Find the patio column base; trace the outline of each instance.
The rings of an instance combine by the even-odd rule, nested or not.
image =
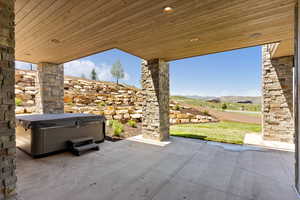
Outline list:
[[[169,139],[169,83],[169,64],[161,59],[155,59],[151,60],[142,62],[142,86],[145,100],[144,101],[143,110],[142,133],[143,137],[147,139],[151,139],[161,141],[165,141]]]
[[[36,108],[38,113],[45,114],[55,114],[64,113],[64,73],[63,64],[41,63],[39,63],[37,68],[36,85],[38,92],[36,96]]]

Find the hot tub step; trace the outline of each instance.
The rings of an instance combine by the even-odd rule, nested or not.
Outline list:
[[[94,143],[94,139],[91,137],[82,137],[84,138],[80,138],[74,139],[69,141],[70,145],[70,146],[74,148],[75,147],[84,146],[82,145],[90,144]]]
[[[73,150],[76,155],[80,156],[82,152],[85,152],[91,150],[97,150],[97,151],[99,150],[99,146],[97,144],[93,143],[94,144],[89,144],[73,148],[75,149]]]
[[[99,146],[95,143],[93,138],[85,137],[86,138],[82,138],[71,140],[69,141],[69,145],[70,151],[74,153],[75,155],[79,156],[84,152],[91,150],[99,150]]]

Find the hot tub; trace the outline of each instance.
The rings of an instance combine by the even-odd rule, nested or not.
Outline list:
[[[35,115],[24,115],[16,117],[16,135],[17,147],[34,157],[38,157],[46,155],[50,153],[66,150],[67,148],[67,143],[69,140],[82,138],[87,137],[91,137],[97,142],[103,142],[105,138],[105,118],[104,116],[89,114],[39,114]]]

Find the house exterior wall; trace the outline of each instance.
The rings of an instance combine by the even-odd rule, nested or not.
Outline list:
[[[0,156],[0,199],[15,199],[16,195],[16,176],[15,172],[16,164],[16,154],[15,131],[15,96],[14,92],[15,72],[15,59],[14,54],[15,50],[14,19],[14,0],[0,0]]]
[[[265,140],[271,140],[292,143],[294,142],[294,134],[293,111],[293,56],[289,56],[276,58],[271,58],[271,45],[265,45],[262,50],[263,58],[262,68],[263,74],[263,90],[263,136]]]
[[[157,140],[161,141],[168,140],[169,136],[169,94],[169,64],[160,59],[156,59],[148,61],[142,61],[142,86],[145,100],[144,101],[143,109],[142,132],[144,138]]]

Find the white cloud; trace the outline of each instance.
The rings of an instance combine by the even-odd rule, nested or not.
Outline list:
[[[111,74],[110,72],[111,68],[111,66],[106,64],[97,65],[93,62],[89,60],[76,60],[64,64],[64,71],[65,75],[80,77],[83,75],[87,78],[91,78],[90,77],[91,72],[94,68],[97,74],[98,80],[103,81],[114,81],[114,79]],[[125,80],[128,81],[130,78],[129,74],[125,72],[125,77],[121,80]]]
[[[64,64],[64,71],[65,75],[80,77],[83,75],[87,78],[91,78],[90,77],[91,72],[94,68],[96,72],[98,77],[98,80],[103,81],[115,81],[110,72],[111,68],[111,66],[106,64],[97,65],[93,62],[89,60],[76,60]],[[34,64],[19,61],[15,61],[15,68],[17,69],[30,70],[31,68],[36,69],[36,65]],[[125,72],[124,76],[123,81],[128,81],[130,80],[130,76],[129,74]]]

